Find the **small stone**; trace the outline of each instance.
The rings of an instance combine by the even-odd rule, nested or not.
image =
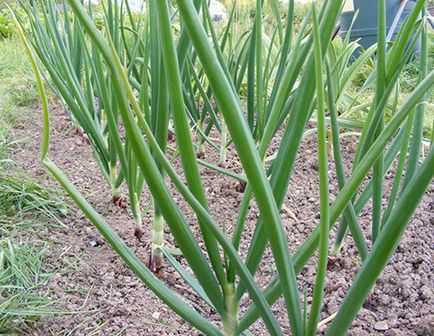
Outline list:
[[[159,312],[155,312],[152,314],[152,318],[156,319],[157,321],[159,319],[161,314]]]
[[[389,328],[386,322],[382,321],[378,322],[377,321],[374,325],[374,329],[378,331],[385,331],[389,329]]]
[[[173,272],[172,276],[174,281],[181,279],[181,277],[178,272]]]
[[[298,223],[297,228],[300,233],[303,233],[305,229],[305,226],[303,224],[299,224]]]

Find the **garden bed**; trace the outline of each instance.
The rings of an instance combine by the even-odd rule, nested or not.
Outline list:
[[[47,288],[63,313],[39,322],[32,335],[200,335],[157,299],[130,271],[89,222],[79,211],[72,210],[65,220],[68,228],[38,232],[53,243],[46,260],[56,272]],[[434,239],[433,233],[434,188],[432,184],[414,217],[395,255],[379,279],[373,293],[353,324],[350,335],[434,335],[433,253]],[[52,138],[50,157],[67,175],[132,249],[146,262],[149,245],[146,238],[140,243],[133,235],[133,220],[128,209],[121,209],[111,203],[111,192],[102,177],[89,145],[75,132],[64,111],[57,107],[52,109]],[[282,212],[283,222],[288,233],[288,243],[293,252],[303,242],[316,225],[319,217],[318,172],[315,138],[306,138],[301,148],[285,204],[294,214],[296,218],[288,212]],[[237,182],[230,178],[202,168],[201,173],[211,211],[218,223],[230,233],[243,195],[236,191]],[[325,304],[321,316],[322,320],[336,312],[359,266],[360,259],[351,239],[347,239],[340,256],[329,268],[326,286]],[[54,184],[40,163],[38,153],[41,125],[40,113],[38,108],[22,128],[16,130],[16,137],[27,139],[18,146],[12,159],[33,177],[41,179],[50,185]],[[215,314],[189,291],[178,274],[168,266],[161,276],[169,285],[191,301],[192,306],[200,312],[218,321],[219,316]],[[271,251],[267,251],[256,277],[257,283],[265,287],[276,276]],[[316,265],[312,260],[301,272],[298,282],[301,294],[306,290],[309,301],[315,279]],[[257,209],[252,204],[241,246],[241,255],[246,252],[258,214]],[[272,307],[285,331],[289,335],[289,326],[282,300]],[[342,143],[346,162],[351,162],[356,142],[352,139]],[[368,237],[371,210],[369,203],[361,215],[361,224]],[[197,224],[194,216],[180,197],[178,203],[192,225]],[[267,335],[266,328],[259,321],[249,330],[256,335]],[[237,167],[238,162],[233,150],[228,153],[228,167]],[[389,190],[394,175],[385,175],[385,190]],[[152,219],[150,215],[143,219],[145,230],[150,227]],[[219,158],[209,150],[209,162],[216,162]],[[241,311],[249,304],[248,299],[243,297]],[[338,189],[334,183],[331,192],[335,196]],[[143,202],[147,202],[150,196],[145,192]],[[334,178],[334,166],[329,172]]]

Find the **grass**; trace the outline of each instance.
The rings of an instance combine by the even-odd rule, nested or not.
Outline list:
[[[16,38],[0,40],[0,77],[2,80],[0,82],[0,170],[3,165],[8,162],[7,157],[8,150],[16,143],[17,139],[14,139],[12,128],[20,122],[24,120],[30,109],[33,108],[37,98],[37,91],[33,80],[33,76],[28,66],[24,51],[21,45]]]
[[[0,198],[0,335],[18,335],[29,331],[36,322],[42,317],[46,318],[55,312],[54,302],[50,300],[44,287],[48,282],[51,275],[45,262],[44,257],[48,245],[43,238],[36,241],[31,239],[26,242],[22,242],[29,236],[34,237],[35,229],[48,223],[61,223],[61,218],[67,213],[67,207],[57,191],[45,187],[29,178],[15,166],[10,157],[10,152],[20,140],[15,138],[13,129],[20,123],[26,121],[30,112],[34,108],[37,95],[32,73],[28,66],[22,46],[15,38],[0,40]],[[4,2],[0,2],[0,7]]]
[[[45,251],[45,247],[36,247],[29,243],[20,244],[10,239],[5,238],[0,240],[0,334],[15,335],[21,334],[27,330],[37,321],[38,317],[44,316],[52,314],[54,310],[53,306],[54,302],[49,299],[43,288],[48,282],[50,277],[43,259]]]
[[[46,218],[50,218],[60,223],[60,218],[66,215],[68,211],[68,207],[64,202],[60,200],[59,194],[56,190],[45,187],[24,176],[19,177],[8,175],[0,175],[0,209],[3,209],[3,216],[10,217],[15,217],[20,220],[27,218],[34,218],[41,215]]]
[[[0,320],[0,335],[18,335],[30,329],[42,316],[47,317],[56,312],[54,305],[56,303],[49,299],[48,294],[44,288],[50,278],[47,265],[44,261],[47,243],[42,240],[35,241],[31,239],[23,243],[29,236],[34,237],[32,229],[46,224],[49,217],[60,223],[59,214],[65,214],[66,208],[65,204],[53,197],[56,193],[26,178],[18,178],[8,175],[4,175],[0,171]]]
[[[33,74],[28,66],[28,62],[25,57],[25,53],[17,38],[11,38],[9,39],[5,39],[0,42],[0,75],[2,79],[0,86],[0,107],[4,110],[3,114],[8,112],[8,107],[17,107],[21,108],[28,107],[37,101],[37,92]],[[20,113],[13,113],[16,115]]]

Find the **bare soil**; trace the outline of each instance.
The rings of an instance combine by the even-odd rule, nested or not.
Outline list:
[[[65,220],[66,229],[42,229],[28,240],[41,238],[52,243],[46,258],[54,273],[47,290],[63,312],[38,323],[31,335],[201,335],[164,305],[132,273],[78,210],[72,210]],[[433,223],[434,189],[432,184],[413,219],[395,255],[378,281],[369,303],[361,310],[348,335],[434,335],[433,255],[434,249]],[[59,108],[52,108],[52,139],[49,157],[65,172],[75,185],[135,252],[146,262],[149,249],[146,236],[140,243],[133,235],[133,221],[129,210],[112,205],[111,194],[93,157],[91,149],[81,137],[75,133],[64,111]],[[315,138],[310,137],[303,142],[286,199],[285,205],[295,213],[296,220],[286,212],[281,213],[288,235],[288,242],[294,252],[317,225],[319,216],[318,191],[318,179]],[[237,181],[205,169],[201,170],[212,215],[231,235],[243,194],[236,191]],[[338,259],[328,272],[322,319],[326,318],[337,311],[360,265],[360,260],[351,238],[347,238],[346,243]],[[24,139],[11,158],[31,176],[51,186],[58,186],[39,163],[40,115],[36,112],[23,127],[16,130],[16,138]],[[165,282],[188,300],[194,308],[211,319],[218,321],[218,316],[199,300],[195,294],[187,288],[178,274],[168,266],[162,276]],[[309,301],[315,278],[315,258],[304,267],[299,277],[300,292],[306,291]],[[269,249],[255,278],[264,287],[277,275]],[[259,211],[252,202],[241,246],[241,254],[245,256]],[[283,301],[278,301],[273,308],[286,333],[290,334]],[[196,221],[184,201],[174,192],[181,209],[197,233]],[[368,204],[361,215],[361,223],[369,241],[370,205]],[[347,163],[352,161],[355,138],[342,143]],[[267,335],[266,328],[258,321],[250,330],[257,335]],[[238,167],[238,162],[231,148],[228,157],[228,167]],[[217,163],[217,155],[209,149],[207,160]],[[152,217],[148,215],[144,220],[145,229],[151,226]],[[385,179],[386,191],[394,176],[389,173]],[[246,298],[242,302],[241,313],[250,301]],[[336,195],[339,188],[332,184],[331,194]],[[335,180],[334,168],[331,164],[330,178]],[[271,148],[270,153],[277,149],[277,139]],[[144,204],[149,200],[149,194],[145,191]],[[168,233],[168,240],[173,244]]]

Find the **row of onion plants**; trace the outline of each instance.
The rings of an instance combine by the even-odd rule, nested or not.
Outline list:
[[[256,2],[256,17],[252,29],[233,39],[231,15],[227,26],[219,32],[210,19],[205,0],[177,0],[151,0],[146,2],[148,14],[135,19],[126,6],[129,23],[124,22],[123,4],[109,1],[104,8],[103,27],[95,23],[94,12],[77,0],[70,0],[62,6],[71,14],[60,16],[51,2],[38,13],[35,3],[23,5],[32,19],[32,32],[25,31],[17,22],[37,79],[43,105],[44,129],[42,144],[42,162],[127,265],[162,301],[194,327],[208,335],[231,335],[248,334],[251,325],[261,318],[270,335],[284,335],[284,331],[271,307],[277,299],[283,298],[292,335],[316,335],[322,305],[329,253],[329,231],[340,221],[338,239],[333,250],[338,252],[346,235],[351,235],[360,254],[361,268],[326,334],[344,335],[394,252],[406,228],[434,175],[434,148],[422,151],[423,118],[426,99],[434,84],[434,71],[428,72],[425,1],[419,0],[392,44],[386,44],[385,0],[378,1],[379,19],[379,40],[377,46],[365,51],[355,60],[350,59],[357,46],[345,39],[341,45],[332,42],[335,26],[344,4],[343,0],[327,1],[312,7],[297,33],[292,29],[295,2],[290,0],[286,12],[287,24],[280,20],[279,7],[270,1],[277,25],[272,38],[264,38],[262,0]],[[43,80],[46,73],[50,76],[48,83],[71,110],[72,117],[87,134],[97,157],[108,180],[115,187],[126,181],[133,214],[146,186],[154,201],[154,259],[164,253],[186,282],[222,319],[218,324],[194,309],[181,296],[153,273],[158,264],[149,268],[122,240],[49,157],[50,130],[48,102]],[[288,246],[287,235],[280,214],[303,138],[312,132],[316,133],[319,171],[320,221],[300,247]],[[210,213],[199,164],[244,181],[245,189],[232,236],[222,229],[227,223],[219,223]],[[418,39],[422,40],[419,84],[400,105],[396,100],[399,77]],[[375,96],[371,104],[359,104],[357,99],[348,95],[346,90],[356,72],[366,61],[376,63],[364,87],[374,92]],[[311,304],[302,301],[296,276],[317,251],[317,271]],[[352,171],[347,176],[340,146],[341,129],[357,129],[360,136]],[[271,249],[278,276],[264,289],[258,286],[255,277],[268,245]],[[253,198],[260,212],[247,252],[239,250]],[[163,219],[167,224],[187,267],[178,262],[162,244]],[[224,150],[233,144],[243,174],[236,174],[224,168]],[[361,226],[358,216],[370,198],[373,202],[370,243]],[[196,216],[197,223],[187,221],[167,183],[168,178]],[[343,103],[368,114],[364,123],[347,119],[338,112]],[[328,164],[333,159],[340,192],[332,201],[329,194],[330,185]],[[384,196],[383,178],[386,173],[396,174],[386,209],[381,205]],[[203,160],[205,143],[221,153],[219,163],[208,163]],[[169,146],[179,157],[181,165],[176,168],[166,142],[169,128],[173,143]],[[250,308],[240,317],[240,300],[246,293],[251,299]],[[265,157],[273,139],[279,140],[279,148],[273,156]],[[219,142],[210,135],[212,128],[220,134]],[[310,121],[315,123],[314,131],[306,129]],[[196,224],[200,233],[199,239],[192,229]],[[385,117],[392,109],[392,118]]]

